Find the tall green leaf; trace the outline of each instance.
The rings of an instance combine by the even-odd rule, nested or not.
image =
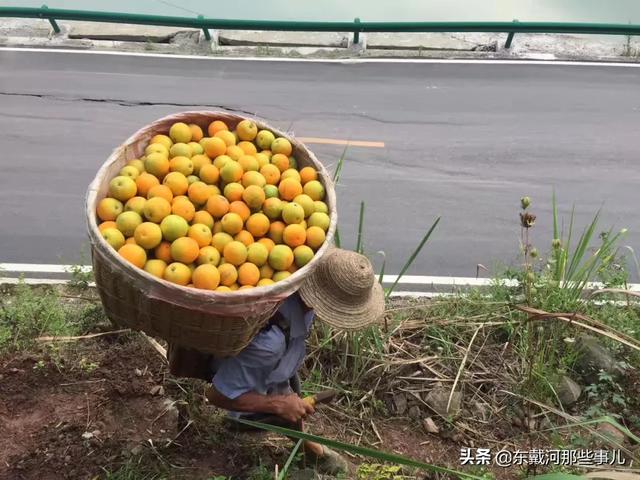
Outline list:
[[[364,201],[361,201],[360,207],[359,220],[356,247],[355,252],[362,254],[363,252],[363,231],[364,215],[365,205]]]

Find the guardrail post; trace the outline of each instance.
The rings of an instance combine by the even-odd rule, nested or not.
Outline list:
[[[48,17],[46,17],[49,22],[51,25],[55,33],[59,33],[62,31],[61,30],[55,19]],[[44,10],[48,9],[48,6],[45,4],[43,4],[41,8]]]
[[[211,41],[212,38],[208,28],[204,27],[202,29],[204,36],[207,41]],[[202,15],[198,15],[198,19],[200,20],[204,20],[204,16]]]
[[[360,42],[360,31],[358,30],[354,30],[353,43],[355,45],[359,44]],[[354,22],[357,29],[359,22],[360,24],[360,19],[356,17],[354,20]]]
[[[514,31],[508,33],[508,36],[504,46],[505,49],[510,49],[512,44],[515,33]],[[514,23],[518,23],[518,20],[516,19],[513,20]]]

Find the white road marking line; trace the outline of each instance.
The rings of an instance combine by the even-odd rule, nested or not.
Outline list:
[[[166,59],[188,59],[192,60],[237,61],[280,62],[331,63],[348,64],[383,63],[467,64],[516,65],[581,66],[640,68],[640,63],[572,61],[559,60],[495,59],[442,59],[398,58],[357,58],[329,59],[315,58],[263,57],[225,57],[172,54],[139,52],[60,49],[56,48],[10,47],[0,47],[0,51],[46,53],[66,53],[89,55],[105,55],[143,57]]]
[[[497,280],[489,278],[442,276],[403,275],[397,284],[404,285],[426,285],[452,287],[456,286],[473,287],[486,287],[494,284]],[[68,274],[75,268],[80,268],[82,272],[90,272],[92,269],[91,265],[76,266],[72,265],[44,264],[10,263],[0,263],[0,272],[13,273],[35,273]],[[383,275],[383,284],[390,284],[396,281],[398,275]],[[499,281],[506,286],[516,286],[518,281],[509,279],[503,279]],[[595,282],[587,283],[587,289],[594,289],[605,288],[602,284]],[[640,291],[640,284],[628,284],[628,288],[633,291]],[[30,280],[39,280],[33,278]]]

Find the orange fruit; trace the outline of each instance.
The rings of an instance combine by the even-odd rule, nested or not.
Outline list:
[[[171,243],[166,241],[162,241],[154,250],[154,256],[158,259],[164,260],[167,265],[173,261],[170,251]]]
[[[122,213],[124,208],[122,203],[118,200],[114,198],[104,198],[98,203],[97,208],[97,214],[101,221],[113,221]]]
[[[192,147],[187,143],[176,143],[169,149],[169,157],[184,157],[190,159],[194,153]]]
[[[279,198],[279,194],[278,187],[275,185],[266,184],[263,188],[264,189],[266,198]]]
[[[135,244],[125,244],[118,250],[118,254],[126,260],[135,266],[142,269],[147,261],[146,251],[140,246]]]
[[[214,158],[220,155],[223,155],[227,149],[227,146],[223,139],[218,137],[207,137],[202,139],[200,143],[203,148],[205,152],[210,158]]]
[[[232,236],[225,232],[218,232],[213,235],[211,245],[218,250],[220,254],[222,254],[225,246],[233,240]]]
[[[292,146],[290,142],[285,138],[279,137],[274,140],[271,145],[270,149],[274,154],[282,154],[288,156],[292,155]]]
[[[321,228],[317,226],[312,226],[307,229],[306,234],[306,244],[311,248],[315,250],[321,247],[325,240],[326,236],[325,231]]]
[[[238,277],[238,275],[236,267],[230,263],[226,263],[218,266],[218,270],[220,275],[220,283],[225,286],[230,286],[234,285]]]
[[[280,154],[275,154],[270,158],[271,164],[272,164],[278,168],[281,173],[289,169],[290,165],[289,159],[286,155]]]
[[[234,240],[239,241],[245,245],[247,247],[253,243],[254,243],[254,238],[250,232],[246,230],[241,230],[239,233],[234,236]]]
[[[191,159],[192,158],[193,160],[193,156],[199,155],[203,155],[204,151],[203,147],[199,144],[199,142],[192,141],[187,144],[191,149],[192,153]]]
[[[275,272],[272,278],[274,282],[278,282],[283,280],[292,275],[289,271],[277,271],[279,272]]]
[[[259,168],[261,168],[265,165],[270,164],[270,160],[268,156],[262,153],[257,153],[253,156],[257,159]]]
[[[135,181],[136,179],[140,174],[140,173],[136,167],[127,165],[120,170],[119,175],[124,176],[130,177],[131,179]]]
[[[260,273],[261,279],[265,279],[266,278],[271,279],[274,273],[274,271],[268,263],[266,263],[260,267]]]
[[[267,156],[267,157],[270,160],[273,154],[271,150],[269,149],[263,149],[260,153]]]
[[[276,245],[269,254],[268,260],[269,264],[274,270],[279,271],[288,269],[294,261],[294,257],[292,249],[286,245]]]
[[[330,225],[330,218],[328,214],[320,212],[314,212],[308,219],[308,226],[317,226],[321,228],[326,232]]]
[[[309,246],[305,245],[300,245],[293,250],[294,254],[295,264],[300,268],[307,264],[313,258],[314,254],[313,250]]]
[[[236,127],[237,134],[240,139],[246,141],[252,141],[256,136],[258,132],[257,125],[251,120],[246,119],[241,121],[240,121]]]
[[[272,143],[275,139],[274,135],[271,131],[267,130],[260,130],[256,136],[255,142],[258,147],[262,150],[269,149]]]
[[[242,182],[243,187],[247,188],[249,186],[253,185],[257,186],[261,188],[266,185],[266,179],[262,174],[257,171],[245,171],[242,177]]]
[[[171,191],[174,196],[184,195],[188,190],[189,185],[188,181],[186,177],[183,173],[177,171],[173,171],[166,175],[163,181],[163,185],[167,186]]]
[[[189,124],[189,128],[191,129],[192,135],[191,137],[192,141],[198,142],[202,139],[204,135],[202,130],[201,127],[195,124]]]
[[[185,156],[174,156],[170,161],[170,171],[182,173],[185,177],[192,174],[194,170],[192,159]]]
[[[196,205],[201,205],[205,204],[211,195],[211,191],[206,183],[199,181],[197,181],[188,186],[187,194],[190,201]]]
[[[223,231],[231,235],[234,235],[238,233],[242,230],[244,222],[239,214],[233,212],[229,212],[223,216],[221,220],[222,224]]]
[[[258,281],[257,286],[258,287],[265,286],[269,286],[275,284],[275,283],[272,279],[268,278],[262,278]]]
[[[326,203],[322,201],[314,201],[315,208],[315,212],[320,213],[324,213],[328,215],[329,211],[328,207]]]
[[[225,130],[229,130],[228,127],[224,121],[218,120],[214,120],[216,121],[211,122],[208,127],[207,129],[209,136],[214,136],[217,132]]]
[[[313,180],[317,180],[318,174],[317,176],[317,171],[312,167],[308,166],[303,168],[299,171],[300,179],[301,177],[301,182],[303,185]]]
[[[214,225],[214,220],[210,213],[204,210],[198,210],[194,215],[192,222],[194,224],[198,223],[203,224],[207,226],[212,230]]]
[[[257,284],[260,279],[260,272],[257,266],[252,263],[247,262],[241,265],[238,269],[238,283],[243,286],[249,285],[254,286]]]
[[[217,132],[214,136],[222,139],[225,143],[227,147],[232,146],[236,144],[236,140],[235,135],[231,132],[227,130],[222,130]]]
[[[288,178],[280,181],[278,188],[280,194],[280,198],[288,201],[292,201],[295,197],[303,193],[303,188],[301,184],[296,180],[292,178]]]
[[[220,195],[213,195],[207,200],[206,207],[207,212],[215,218],[222,218],[229,210],[229,201],[224,196]]]
[[[260,168],[260,172],[264,178],[266,183],[272,185],[277,185],[280,179],[281,173],[279,169],[276,165],[270,164],[266,164]]]
[[[179,216],[183,218],[189,222],[194,218],[195,214],[195,208],[193,204],[185,197],[179,197],[179,199],[174,201],[171,208],[171,213]]]
[[[167,216],[171,214],[172,208],[171,204],[166,198],[160,197],[153,197],[146,201],[143,210],[144,217],[148,220],[155,223],[159,223]]]
[[[224,248],[223,252],[223,256],[226,262],[231,264],[235,266],[239,266],[245,262],[247,257],[247,247],[240,241],[235,240],[228,243]]]
[[[242,201],[238,200],[231,203],[229,207],[229,212],[236,213],[241,217],[243,222],[247,221],[251,214],[249,207]]]
[[[168,281],[179,285],[186,286],[191,282],[192,272],[189,266],[179,262],[175,262],[168,265],[165,269],[164,273],[163,278]]]
[[[292,224],[286,226],[283,232],[283,237],[284,243],[288,245],[293,248],[304,244],[306,240],[306,231],[301,225],[297,224]]]
[[[174,143],[179,142],[183,143],[187,143],[191,140],[192,136],[192,132],[189,126],[185,123],[181,122],[178,122],[173,124],[170,128],[169,132],[169,136],[173,141]]]
[[[170,164],[169,160],[167,156],[159,153],[153,153],[146,156],[144,163],[144,167],[146,172],[157,177],[158,179],[162,179],[170,170]]]
[[[252,263],[259,267],[264,265],[268,259],[269,251],[266,246],[260,243],[253,243],[248,245],[247,252],[247,261]]]
[[[256,242],[264,245],[267,249],[269,253],[275,245],[275,243],[271,238],[265,237],[260,239]]]
[[[200,251],[200,247],[195,239],[188,237],[179,237],[171,243],[171,254],[172,258],[181,263],[189,264],[195,261],[198,257]]]
[[[241,200],[244,189],[240,183],[233,182],[228,184],[224,187],[224,195],[230,202],[237,201]]]
[[[160,224],[164,239],[171,242],[181,237],[185,237],[187,234],[189,226],[187,221],[183,217],[173,214],[171,214],[164,218]]]
[[[233,291],[228,287],[223,285],[216,287],[215,291],[219,293],[229,293]]]
[[[219,180],[220,174],[219,168],[212,164],[206,164],[201,167],[199,172],[199,176],[202,181],[207,184],[212,185],[216,184]]]
[[[238,161],[241,157],[245,155],[245,154],[244,150],[236,145],[233,145],[226,148],[226,152],[222,152],[224,153],[234,161]]]
[[[290,224],[294,224],[303,222],[305,213],[303,207],[298,204],[294,202],[290,202],[285,204],[282,211],[282,217],[285,223]]]
[[[248,141],[242,141],[237,144],[241,149],[242,149],[245,154],[250,156],[255,159],[255,155],[257,154],[257,150],[255,145],[252,143]]]
[[[265,193],[263,189],[259,186],[255,185],[250,185],[245,188],[242,194],[242,198],[249,207],[253,209],[259,209],[262,205],[265,200]]]
[[[191,160],[193,168],[193,174],[198,175],[201,169],[204,165],[209,165],[213,163],[210,158],[204,154],[197,154],[192,157]]]
[[[313,200],[306,194],[302,194],[295,197],[293,201],[303,207],[305,218],[315,213],[315,205]]]
[[[148,143],[153,144],[159,143],[163,145],[168,149],[173,145],[173,141],[167,135],[159,134],[151,138],[150,142]]]
[[[273,240],[275,244],[281,244],[283,241],[283,233],[286,226],[284,222],[278,221],[274,221],[276,222],[271,223],[268,236]]]
[[[98,227],[99,231],[102,232],[106,229],[113,228],[117,228],[116,226],[116,222],[112,220],[108,220],[110,221],[105,221],[99,224]]]
[[[146,249],[152,249],[157,247],[162,242],[162,233],[161,228],[157,224],[150,222],[144,222],[137,226],[134,232],[134,237],[137,244]]]
[[[144,206],[146,202],[146,198],[139,196],[130,198],[125,204],[124,207],[124,211],[134,211],[139,214],[143,216]]]
[[[313,180],[306,183],[303,188],[305,194],[306,194],[310,197],[315,201],[323,200],[325,196],[325,191],[324,187],[318,180]]]
[[[117,251],[125,244],[125,238],[121,231],[116,228],[106,228],[103,230],[101,230],[102,237],[106,240],[109,245]]]
[[[140,196],[147,197],[149,189],[154,186],[161,184],[157,177],[147,172],[143,172],[138,176],[136,180],[137,192]]]
[[[125,244],[130,244],[137,245],[134,237],[129,237],[125,242]]]
[[[155,185],[149,189],[147,196],[148,200],[152,198],[157,197],[163,198],[169,202],[173,201],[173,192],[168,186],[164,185]]]
[[[272,197],[265,200],[262,206],[262,210],[267,217],[272,220],[276,220],[280,218],[282,213],[283,205],[282,201],[278,198]]]
[[[198,257],[196,261],[197,265],[207,264],[211,264],[217,266],[220,262],[221,255],[219,251],[215,247],[208,245],[210,246],[205,246],[200,249]]]
[[[269,218],[265,214],[261,213],[255,213],[250,216],[246,221],[246,229],[255,237],[262,237],[269,232],[270,224]]]
[[[233,162],[228,162],[224,165],[220,171],[220,176],[225,183],[229,183],[238,182],[242,179],[243,169],[240,163],[235,161]]]
[[[299,182],[301,182],[301,177],[298,171],[294,168],[288,168],[288,169],[281,173],[281,181],[287,178],[292,178]]]
[[[163,260],[159,259],[150,259],[145,263],[144,268],[145,271],[159,278],[163,278],[164,272],[166,268],[167,264]]]
[[[237,162],[242,168],[244,172],[253,171],[258,171],[259,167],[257,159],[253,156],[249,155],[244,155],[239,158]]]
[[[212,233],[210,229],[207,225],[197,223],[190,226],[188,231],[187,236],[195,240],[200,248],[204,247],[209,246],[212,240]]]
[[[122,202],[125,202],[136,195],[137,191],[136,182],[131,177],[120,175],[112,179],[109,184],[109,192],[110,196]]]
[[[213,290],[217,288],[220,282],[220,275],[216,266],[209,264],[201,264],[193,272],[192,277],[193,287],[200,289]]]

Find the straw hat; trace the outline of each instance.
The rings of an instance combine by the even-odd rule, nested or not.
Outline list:
[[[305,281],[298,292],[306,304],[314,309],[319,319],[334,327],[345,330],[355,330],[377,322],[384,312],[384,293],[382,287],[376,280],[372,265],[366,257],[355,252],[339,249],[332,249],[326,255],[315,270]]]

